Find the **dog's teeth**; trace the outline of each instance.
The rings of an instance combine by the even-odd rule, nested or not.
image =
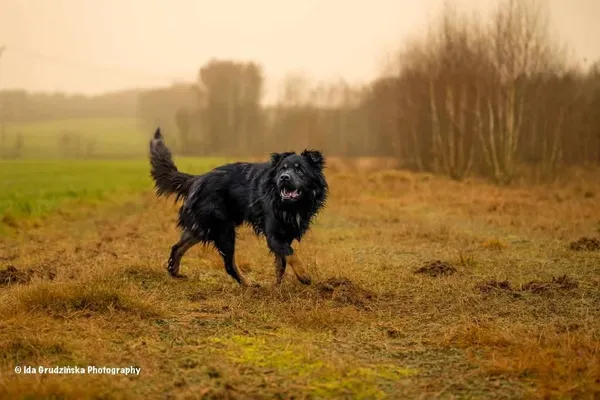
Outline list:
[[[298,197],[300,193],[300,191],[296,189],[292,191],[290,191],[286,189],[282,189],[280,193],[282,197],[283,198],[287,199],[290,198],[294,198],[294,199]]]

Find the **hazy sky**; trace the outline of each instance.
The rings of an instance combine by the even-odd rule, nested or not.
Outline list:
[[[256,60],[263,65],[267,79],[267,97],[273,97],[276,85],[287,72],[302,71],[314,79],[344,78],[351,81],[363,81],[374,77],[381,69],[386,53],[394,50],[408,36],[419,33],[444,0],[307,0],[301,1],[275,0],[0,0],[0,45],[5,44],[7,49],[0,59],[0,88],[22,88],[38,91],[96,92],[126,88],[168,85],[174,81],[195,81],[199,67],[212,57]],[[600,0],[548,0],[553,26],[562,39],[571,43],[576,54],[581,58],[600,59]],[[484,9],[495,4],[496,0],[459,0],[460,5]]]

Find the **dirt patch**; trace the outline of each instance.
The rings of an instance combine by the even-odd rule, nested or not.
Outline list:
[[[541,281],[537,280],[531,281],[522,286],[521,291],[528,291],[532,293],[540,294],[555,291],[559,291],[576,289],[578,286],[578,282],[566,275],[559,277],[553,277],[551,281]]]
[[[575,251],[596,251],[600,250],[600,240],[596,238],[583,237],[579,239],[570,243],[569,248]]]
[[[506,280],[503,281],[491,280],[484,283],[477,284],[476,287],[481,293],[488,294],[507,294],[515,298],[520,298],[523,296],[519,290],[513,288],[510,282]]]
[[[512,287],[509,281],[505,280],[504,281],[490,280],[490,281],[483,283],[478,284],[476,287],[483,293],[488,293],[496,291],[513,291]]]
[[[419,274],[423,274],[428,275],[432,277],[444,276],[448,276],[453,274],[457,272],[456,268],[450,264],[446,262],[438,260],[434,260],[436,261],[431,261],[414,271],[414,273]]]
[[[0,286],[4,286],[12,284],[25,284],[30,282],[34,274],[33,270],[30,269],[22,271],[18,270],[15,266],[10,265],[5,269],[0,271]]]
[[[549,281],[533,280],[523,285],[518,289],[514,289],[509,281],[499,281],[493,280],[483,283],[477,284],[476,287],[481,293],[503,292],[512,293],[518,297],[519,296],[517,292],[528,292],[536,294],[540,294],[549,293],[555,291],[564,291],[576,289],[578,286],[578,282],[572,278],[566,275],[558,277],[554,277]]]
[[[342,305],[353,305],[360,308],[367,308],[368,306],[376,297],[375,293],[367,289],[365,289],[355,284],[347,278],[339,277],[341,278],[331,278],[316,285],[317,290],[323,298],[330,299]]]

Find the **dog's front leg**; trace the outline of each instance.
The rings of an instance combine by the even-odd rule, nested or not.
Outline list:
[[[311,284],[311,278],[308,272],[305,268],[303,264],[301,259],[295,253],[290,256],[275,256],[275,262],[276,282],[277,286],[281,284],[287,265],[289,264],[294,272],[297,278],[302,284],[309,285]]]
[[[309,285],[311,284],[311,278],[302,261],[300,257],[299,257],[296,252],[287,258],[287,263],[288,261],[297,278],[302,284]]]
[[[287,256],[293,255],[293,250],[289,243],[274,236],[269,235],[267,241],[268,246],[271,251],[275,257],[275,263],[276,285],[280,285],[283,279],[285,273],[287,262],[286,260]]]
[[[280,285],[284,275],[288,262],[297,278],[302,284],[309,285],[311,282],[311,278],[304,266],[301,260],[291,247],[291,243],[271,238],[269,241],[269,246],[271,250],[275,255],[276,285]]]
[[[287,261],[285,256],[281,256],[277,255],[275,257],[275,268],[276,282],[276,286],[279,286],[282,282],[285,273]]]

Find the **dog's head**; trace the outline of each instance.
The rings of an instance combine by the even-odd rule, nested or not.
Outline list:
[[[284,203],[294,203],[309,197],[313,198],[322,194],[326,189],[326,184],[323,175],[323,169],[325,165],[325,160],[323,156],[319,151],[313,150],[304,150],[300,155],[293,152],[275,153],[271,154],[271,164],[273,171],[273,179],[276,186],[278,195]]]

